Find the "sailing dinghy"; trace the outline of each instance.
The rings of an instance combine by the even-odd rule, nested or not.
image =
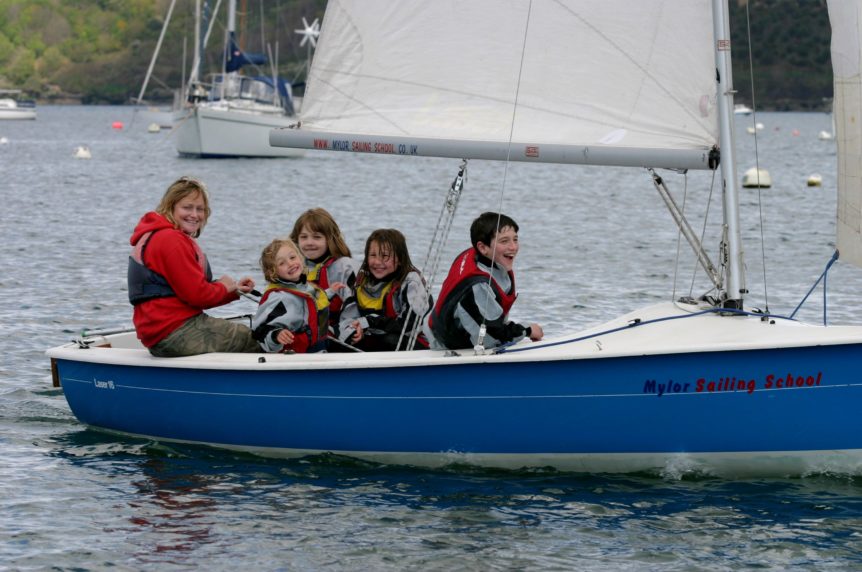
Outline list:
[[[330,452],[374,461],[436,467],[458,462],[504,468],[540,467],[593,472],[663,471],[672,466],[719,475],[785,475],[827,470],[855,472],[862,462],[862,374],[862,327],[814,325],[746,309],[732,122],[734,110],[726,0],[606,0],[507,0],[437,1],[329,0],[299,126],[270,133],[273,146],[465,159],[611,165],[670,170],[717,170],[721,181],[724,223],[719,265],[712,264],[657,174],[652,179],[715,287],[709,295],[656,304],[579,332],[491,352],[469,350],[297,355],[212,354],[166,359],[152,358],[131,332],[93,333],[49,351],[55,384],[60,385],[75,416],[86,426],[157,440],[195,443],[276,456],[297,456]],[[830,1],[839,157],[838,245],[842,260],[862,263],[862,216],[859,174],[862,163],[862,107],[859,3]]]

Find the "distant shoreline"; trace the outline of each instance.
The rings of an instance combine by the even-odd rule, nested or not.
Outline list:
[[[139,105],[134,102],[119,103],[107,103],[103,102],[95,103],[84,103],[82,98],[77,98],[67,97],[65,98],[57,98],[35,99],[37,105],[42,106],[62,105],[71,106],[97,106],[101,105],[108,106],[131,107]],[[778,109],[774,108],[761,108],[756,110],[757,113],[774,112],[793,112],[816,113],[831,113],[831,106],[825,105],[817,108],[810,108],[802,106]],[[172,106],[172,101],[149,101],[139,104],[145,107],[155,107]]]

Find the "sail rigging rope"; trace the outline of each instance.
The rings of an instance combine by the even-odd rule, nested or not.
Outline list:
[[[704,214],[704,219],[700,239],[702,245],[705,238],[707,226],[709,219],[710,208],[715,188],[715,184],[718,171],[717,169],[713,169],[709,193],[706,203],[706,210]],[[689,292],[689,296],[693,296],[694,283],[697,270],[697,265],[693,269]]]
[[[708,314],[751,316],[757,317],[763,320],[771,320],[778,319],[796,321],[791,317],[766,314],[732,308],[713,307],[683,315],[669,316],[647,320],[633,319],[625,325],[597,332],[574,338],[541,344],[531,345],[515,348],[511,348],[516,342],[505,344],[496,349],[495,354],[512,353],[535,350],[574,343],[629,329],[673,320],[686,319]]]
[[[827,274],[831,267],[839,258],[839,251],[836,250],[827,264],[824,270],[791,314],[789,318],[793,318],[822,279],[823,283],[823,323],[825,327],[827,324],[827,295],[826,280]]]
[[[463,159],[456,176],[451,184],[441,209],[432,239],[422,265],[422,275],[427,281],[426,286],[427,292],[433,291],[441,256],[448,239],[462,191],[467,179],[467,159]],[[405,350],[412,350],[426,316],[433,310],[433,306],[428,308],[420,316],[411,305],[405,318],[395,351],[399,351],[401,347],[401,340],[405,340]],[[407,338],[405,336],[407,326],[412,312],[417,317]]]
[[[520,352],[546,348],[573,343],[586,340],[636,327],[668,321],[688,318],[713,313],[717,313],[721,315],[757,316],[762,320],[773,320],[778,319],[796,321],[795,316],[810,295],[822,279],[824,285],[823,302],[823,324],[827,326],[826,295],[826,280],[827,274],[831,267],[839,259],[839,253],[836,249],[824,270],[812,286],[799,304],[789,316],[775,315],[766,312],[752,311],[730,308],[709,308],[683,315],[668,316],[649,320],[633,319],[625,325],[597,332],[574,338],[536,345],[532,345],[511,349],[509,348],[517,342],[510,342],[495,349],[495,354]]]
[[[668,209],[678,228],[676,255],[672,285],[671,303],[676,300],[677,285],[681,256],[681,240],[684,236],[694,252],[696,261],[692,271],[692,279],[689,287],[688,298],[692,298],[695,280],[699,266],[703,269],[707,276],[713,284],[712,290],[721,290],[723,278],[703,248],[703,243],[709,218],[709,210],[717,173],[713,169],[712,183],[707,201],[703,225],[700,236],[696,236],[686,217],[686,211],[688,195],[688,174],[686,170],[681,173],[684,177],[683,196],[683,201],[681,209],[677,204],[662,177],[657,174],[654,169],[650,168],[646,170],[652,178],[652,182]]]
[[[714,193],[716,180],[718,173],[718,169],[713,169],[709,193],[706,203],[706,210],[704,214],[704,220],[700,239],[702,244],[705,238],[712,200]],[[692,295],[697,267],[694,267],[689,294]]]
[[[677,276],[679,268],[680,259],[681,241],[683,234],[681,225],[678,225],[678,231],[676,251],[676,258],[674,268],[673,283],[671,301],[676,300],[676,294]],[[682,215],[684,216],[687,202],[688,176],[687,178],[687,172],[684,176],[685,182],[683,188]],[[695,264],[694,273],[696,273],[697,267]],[[688,295],[691,296],[691,290]]]
[[[504,168],[503,178],[501,183],[499,204],[497,211],[497,219],[495,237],[499,233],[503,202],[507,181],[508,171],[510,160],[515,119],[517,112],[526,49],[526,45],[530,24],[530,19],[532,11],[532,0],[528,3],[518,73],[516,84],[507,144],[507,150]],[[474,348],[474,353],[479,354],[484,353],[484,340],[487,329],[486,325],[487,307],[490,298],[486,298],[482,324],[480,326],[476,344]],[[492,283],[493,279],[494,259],[496,252],[497,241],[492,239],[491,262],[491,271],[488,278],[488,287],[493,291]]]
[[[752,104],[752,123],[754,127],[755,165],[758,181],[757,191],[758,197],[758,206],[760,226],[761,249],[765,311],[769,313],[766,263],[765,254],[765,249],[762,201],[762,189],[759,183],[760,170],[759,165],[758,138],[757,132],[756,111],[757,107],[756,103],[754,82],[753,77],[753,62],[750,19],[750,5],[747,1],[745,10],[747,31],[749,66],[749,74]]]

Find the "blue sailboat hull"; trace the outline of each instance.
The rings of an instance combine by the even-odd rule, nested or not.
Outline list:
[[[460,458],[501,466],[556,466],[562,469],[658,470],[677,454],[708,463],[710,455],[762,459],[836,452],[862,450],[862,418],[857,411],[862,400],[862,343],[814,347],[518,362],[450,364],[442,357],[440,366],[366,367],[277,371],[140,367],[57,359],[57,372],[74,416],[89,426],[159,439],[199,443],[285,455],[329,451],[369,458],[421,464],[440,464]]]

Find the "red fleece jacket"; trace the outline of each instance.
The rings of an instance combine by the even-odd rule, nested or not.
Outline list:
[[[163,276],[170,285],[176,296],[151,299],[134,306],[133,321],[139,338],[146,347],[152,347],[182,325],[186,320],[199,314],[205,309],[222,305],[238,298],[238,294],[228,292],[225,286],[219,282],[208,282],[205,275],[206,259],[204,253],[192,238],[173,226],[165,217],[154,212],[149,212],[142,217],[131,236],[130,243],[134,247],[146,233],[159,230],[151,235],[144,250],[143,261],[146,267]]]

